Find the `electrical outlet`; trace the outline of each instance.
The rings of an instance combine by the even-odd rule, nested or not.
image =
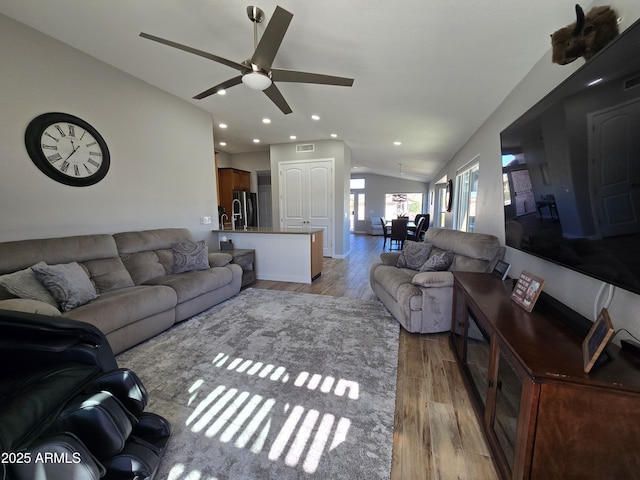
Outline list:
[[[200,223],[204,225],[207,224],[211,224],[211,217],[209,216],[204,216],[200,218]]]

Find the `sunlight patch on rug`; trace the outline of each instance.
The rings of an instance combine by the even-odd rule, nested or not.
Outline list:
[[[148,409],[169,419],[174,427],[174,435],[156,476],[173,480],[236,480],[313,478],[322,479],[347,478],[390,478],[399,326],[380,303],[315,295],[248,289],[226,302],[175,326],[170,330],[118,356],[119,366],[131,368],[141,377],[149,392],[150,402]]]

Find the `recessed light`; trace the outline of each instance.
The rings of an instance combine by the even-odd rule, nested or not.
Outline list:
[[[288,137],[292,140],[296,140],[297,139],[296,135],[290,135],[290,137]]]
[[[260,139],[255,138],[254,140],[253,138],[253,143],[260,143]]]
[[[317,115],[315,114],[311,116],[311,119],[316,121],[320,120],[320,117]]]
[[[393,144],[397,146],[399,146],[403,144],[399,141],[394,141]]]
[[[226,90],[222,89],[218,90],[216,93],[219,95],[224,95],[226,94]]]
[[[330,135],[332,138],[336,138],[339,136],[335,133],[331,133]]]
[[[263,118],[262,121],[262,123],[266,124],[270,124],[271,122],[272,121],[268,118]]]
[[[219,127],[223,129],[227,128],[227,124],[221,123],[220,122]]]
[[[603,80],[602,76],[601,78],[598,78],[588,83],[587,84],[588,87],[595,85],[603,81]]]
[[[226,146],[227,144],[226,142],[222,141],[218,143],[220,144],[218,145],[222,146]]]

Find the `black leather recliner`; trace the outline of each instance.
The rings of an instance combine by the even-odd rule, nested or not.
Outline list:
[[[151,479],[166,449],[171,430],[168,422],[160,416],[144,411],[147,401],[147,393],[140,379],[131,370],[119,368],[105,336],[92,325],[63,318],[0,310],[0,456],[0,478],[8,480],[31,480],[39,478],[50,480]]]

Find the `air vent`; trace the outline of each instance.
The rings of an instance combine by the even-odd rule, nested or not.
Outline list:
[[[314,144],[300,144],[296,145],[296,152],[313,152],[314,150]]]
[[[640,76],[638,76],[631,79],[626,80],[624,83],[624,90],[627,90],[636,87],[640,85]]]

